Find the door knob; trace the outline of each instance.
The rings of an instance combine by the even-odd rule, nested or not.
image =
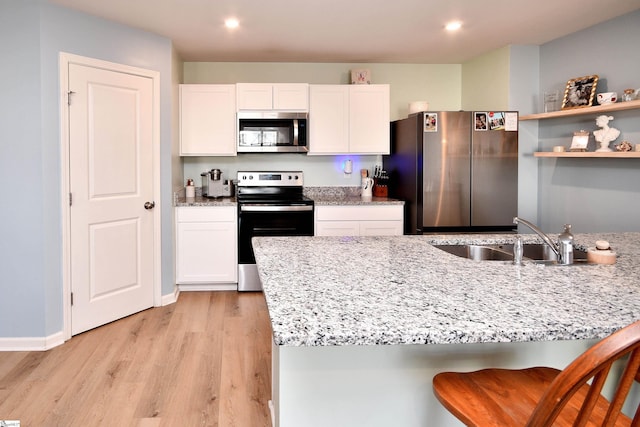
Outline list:
[[[148,210],[150,210],[154,208],[155,206],[155,202],[147,202],[144,204],[144,208]]]

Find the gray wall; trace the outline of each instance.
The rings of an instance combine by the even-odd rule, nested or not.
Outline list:
[[[539,91],[539,46],[511,46],[510,50],[509,67],[510,71],[508,86],[509,98],[508,102],[510,110],[517,110],[521,115],[530,114],[538,111],[536,103]],[[518,186],[518,215],[538,224],[538,168],[539,162],[531,153],[537,150],[538,140],[538,127],[536,122],[522,121],[519,128]]]
[[[49,280],[47,267],[49,254],[44,246],[44,238],[48,219],[44,204],[44,157],[42,138],[42,124],[40,52],[39,9],[33,1],[15,1],[7,3],[3,0],[0,4],[0,55],[3,59],[3,65],[0,69],[0,146],[0,183],[5,192],[0,210],[0,336],[45,336],[45,317],[49,315],[46,302],[46,286],[45,281]]]
[[[640,231],[640,159],[540,159],[538,191],[539,209],[539,222],[545,231],[560,232],[563,223],[573,223],[573,232]],[[640,10],[623,16],[545,44],[540,49],[540,93],[552,89],[564,89],[568,79],[595,74],[599,75],[598,91],[616,91],[621,94],[624,88],[640,88],[640,56],[637,51],[640,38]],[[570,118],[539,121],[539,150],[550,151],[555,144],[569,146],[574,131],[584,129],[591,132],[597,129],[595,122],[596,114]],[[609,125],[621,129],[621,135],[611,146],[625,139],[634,144],[640,143],[640,110],[610,113],[615,118]],[[596,147],[592,134],[590,140],[590,151]]]
[[[173,218],[171,181],[172,45],[168,39],[49,4],[42,0],[1,0],[0,5],[0,49],[4,66],[0,68],[2,89],[0,104],[2,113],[0,171],[0,183],[7,193],[0,214],[0,337],[45,337],[63,329],[62,279],[60,135],[58,54],[65,52],[158,71],[161,76],[161,127],[162,257],[163,295],[173,291]]]

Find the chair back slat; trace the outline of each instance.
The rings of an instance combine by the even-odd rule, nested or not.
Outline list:
[[[640,427],[640,405],[636,408],[636,412],[632,421],[631,427]]]
[[[583,402],[579,413],[574,424],[575,427],[584,427],[590,418],[596,404],[606,381],[611,368],[612,363],[608,363],[608,364],[601,366],[601,368],[594,376],[590,387],[586,397]]]
[[[615,421],[620,412],[634,379],[638,377],[638,367],[637,362],[640,345],[640,320],[603,339],[578,357],[561,372],[550,385],[538,403],[526,426],[544,427],[551,426],[564,407],[585,383],[593,378],[590,392],[581,409],[575,425],[581,425],[582,419],[588,419],[593,408],[591,399],[599,395],[613,362],[631,354],[622,375],[619,380],[612,404],[609,408],[609,414],[606,422]],[[636,412],[636,419],[640,418]]]
[[[622,375],[619,379],[618,385],[611,403],[605,420],[603,426],[606,427],[614,426],[618,417],[621,412],[630,390],[635,380],[640,367],[640,350],[636,349],[631,354]]]

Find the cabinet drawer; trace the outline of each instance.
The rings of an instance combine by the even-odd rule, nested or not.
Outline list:
[[[403,234],[403,221],[399,220],[395,221],[364,221],[360,222],[360,236],[394,236]]]
[[[176,218],[177,222],[236,222],[236,206],[226,206],[222,207],[177,207]]]
[[[378,221],[393,220],[403,220],[403,205],[392,205],[372,206],[368,205],[366,206],[316,206],[316,219],[319,221],[358,221],[362,220],[366,221],[380,220]]]
[[[318,236],[357,236],[360,234],[359,225],[360,223],[356,221],[322,221],[320,222],[316,222],[315,235]]]

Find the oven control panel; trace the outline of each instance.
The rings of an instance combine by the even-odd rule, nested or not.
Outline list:
[[[238,171],[237,178],[238,186],[275,186],[279,187],[288,186],[303,186],[303,171],[279,171],[275,172],[257,171]]]

